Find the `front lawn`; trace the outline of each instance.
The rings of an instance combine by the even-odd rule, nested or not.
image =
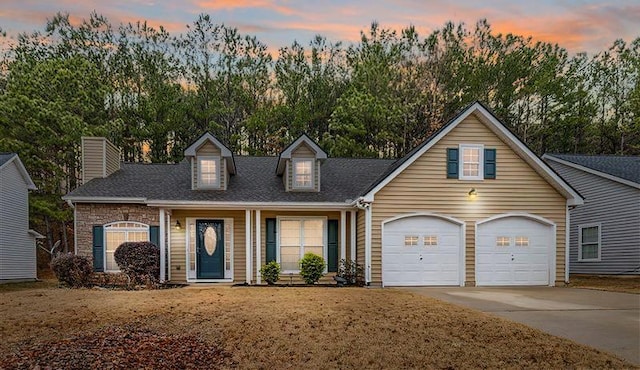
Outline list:
[[[132,364],[123,359],[153,357],[153,351],[165,350],[163,356],[173,353],[177,357],[198,359],[198,353],[209,345],[216,354],[219,367],[262,368],[547,368],[622,368],[634,366],[611,355],[511,322],[407,292],[389,289],[339,288],[317,288],[190,287],[179,289],[140,291],[71,290],[55,288],[0,292],[0,369],[9,365],[30,368],[40,359],[47,359],[39,365],[61,364],[61,359],[76,358],[76,367],[100,362],[103,368],[152,367],[149,363]],[[134,345],[136,340],[149,340],[150,345]],[[114,359],[115,354],[121,353],[122,360]],[[192,339],[194,346],[185,346]],[[184,351],[192,351],[186,357]]]

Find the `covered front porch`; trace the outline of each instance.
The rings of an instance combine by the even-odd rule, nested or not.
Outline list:
[[[327,264],[325,271],[325,282],[337,273],[340,259],[357,261],[358,257],[356,250],[357,243],[362,241],[357,232],[358,216],[357,209],[343,204],[339,206],[307,206],[236,207],[216,205],[207,206],[185,205],[165,205],[158,207],[160,224],[159,239],[161,254],[161,281],[188,283],[231,283],[264,284],[259,269],[270,261],[279,262],[282,271],[279,283],[289,284],[303,283],[299,275],[299,261],[305,253],[314,253],[322,256]]]

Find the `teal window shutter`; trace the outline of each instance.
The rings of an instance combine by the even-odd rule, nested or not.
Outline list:
[[[276,218],[268,218],[265,220],[266,224],[266,264],[272,261],[276,261]]]
[[[496,179],[496,149],[484,149],[484,179]]]
[[[459,152],[458,148],[447,148],[447,178],[459,179]]]
[[[93,265],[94,271],[99,272],[104,272],[104,231],[103,226],[93,226]]]
[[[149,241],[158,247],[160,247],[159,236],[159,226],[150,226],[149,229]]]
[[[328,272],[338,272],[338,220],[328,220]]]

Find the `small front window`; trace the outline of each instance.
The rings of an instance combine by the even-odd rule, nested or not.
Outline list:
[[[404,245],[407,246],[417,246],[418,244],[418,236],[405,236],[404,241]]]
[[[510,237],[503,236],[499,236],[496,240],[496,246],[499,247],[506,247],[510,246]]]
[[[293,164],[293,184],[295,188],[313,188],[313,159],[294,159]]]
[[[202,188],[216,188],[220,186],[219,167],[219,158],[215,157],[203,157],[198,159],[198,186]]]
[[[580,241],[579,260],[600,260],[600,225],[591,225],[587,226],[580,227]]]
[[[107,225],[104,226],[105,248],[105,263],[104,270],[107,272],[116,272],[120,271],[119,267],[115,261],[114,256],[114,252],[122,243],[129,242],[136,242],[149,241],[149,228],[147,225],[135,222],[118,222]]]
[[[321,218],[304,218],[300,219],[284,219],[280,220],[279,252],[279,261],[283,271],[299,271],[299,263],[306,253],[313,253],[326,259],[325,242],[325,220]]]
[[[460,179],[467,180],[479,180],[483,179],[483,156],[484,150],[482,145],[460,144],[460,169],[459,173],[461,174]]]

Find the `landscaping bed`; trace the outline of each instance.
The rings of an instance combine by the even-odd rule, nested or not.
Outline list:
[[[640,276],[621,276],[585,275],[571,275],[569,287],[602,290],[627,293],[640,294]]]
[[[213,363],[205,368],[529,368],[635,368],[631,364],[612,355],[505,320],[407,292],[389,289],[342,288],[297,288],[249,289],[237,287],[190,287],[183,289],[124,291],[49,288],[0,293],[0,368],[16,368],[16,357],[29,359],[24,364],[57,367],[55,355],[47,348],[53,347],[77,357],[79,352],[92,354],[86,358],[88,369],[94,363],[124,363],[132,351],[143,351],[147,358],[163,356],[163,343],[172,348],[175,358],[190,359],[194,351],[211,350]],[[119,349],[100,350],[106,343],[121,342],[123,337],[132,340]],[[197,368],[196,357],[180,365],[179,361],[168,367],[185,367],[191,363]],[[131,368],[145,368],[132,362]]]

